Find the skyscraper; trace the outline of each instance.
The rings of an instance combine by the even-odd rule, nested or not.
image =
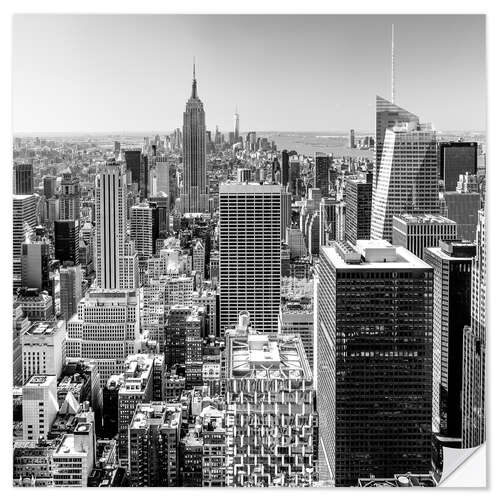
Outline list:
[[[97,287],[105,289],[132,288],[137,286],[133,275],[137,270],[137,256],[126,240],[127,216],[126,211],[127,201],[127,194],[126,175],[121,165],[114,162],[109,162],[101,168],[95,180],[96,232],[96,255],[95,262]]]
[[[14,166],[14,194],[19,195],[29,195],[33,194],[33,163],[32,162],[28,163],[16,163]]]
[[[319,264],[318,311],[318,374],[318,409],[320,417],[320,478],[335,481],[335,486],[355,486],[360,476],[391,477],[396,473],[428,473],[431,468],[432,380],[432,339],[433,269],[406,249],[392,246],[385,241],[359,240],[356,248],[346,242],[335,243],[333,247],[322,247]]]
[[[436,152],[436,134],[434,130],[422,126],[415,122],[411,122],[388,129],[386,133],[378,180],[373,192],[371,222],[371,238],[392,241],[392,231],[393,217],[407,212],[415,215],[424,214],[439,214],[438,175]]]
[[[237,106],[235,111],[234,118],[234,141],[235,143],[239,142],[240,134],[240,128],[239,130],[240,124],[240,118],[239,116]]]
[[[72,262],[74,266],[79,264],[79,247],[80,241],[79,220],[59,220],[54,222],[54,256],[62,265],[66,262]]]
[[[61,312],[62,318],[67,321],[77,312],[78,305],[82,297],[82,273],[81,268],[78,264],[74,266],[65,266],[60,268],[60,290]]]
[[[424,260],[434,268],[434,279],[433,362],[433,430],[443,436],[460,442],[462,433],[461,417],[462,370],[463,364],[463,328],[470,324],[471,302],[471,266],[476,249],[474,244],[457,241],[441,241],[438,247],[425,249]]]
[[[69,169],[63,173],[61,183],[61,191],[59,201],[59,218],[62,220],[79,220],[80,216],[80,185],[79,180]]]
[[[414,121],[418,122],[419,118],[414,114],[379,96],[376,96],[376,125],[375,148],[375,163],[373,185],[374,190],[377,185],[379,173],[381,166],[382,155],[384,147],[384,143],[386,134],[386,130],[391,128],[395,125]]]
[[[476,242],[476,256],[472,263],[471,326],[464,328],[463,349],[462,418],[462,447],[466,448],[478,446],[484,442],[486,436],[485,405],[486,325],[486,249],[485,216],[484,210],[479,210]]]
[[[14,288],[21,285],[22,274],[21,267],[21,248],[23,242],[28,241],[35,228],[37,217],[36,213],[37,207],[37,199],[36,195],[13,195],[13,282]]]
[[[321,196],[328,197],[329,195],[329,171],[331,164],[331,157],[324,153],[316,152],[315,155],[315,168],[314,187],[321,190]]]
[[[225,183],[220,186],[219,200],[220,214],[219,220],[220,234],[219,241],[220,263],[220,305],[221,335],[234,324],[240,311],[245,310],[250,312],[254,327],[265,334],[276,336],[280,301],[281,255],[281,186],[277,185],[250,183]]]
[[[195,75],[195,68],[193,64],[193,79],[191,96],[186,105],[186,111],[184,112],[183,133],[183,183],[181,197],[181,209],[182,213],[199,213],[208,211],[208,195],[206,177],[206,138],[205,115],[202,102],[199,98],[197,92],[197,83]]]
[[[438,150],[440,178],[443,182],[444,186],[444,191],[455,191],[460,176],[468,173],[473,175],[477,174],[477,158],[478,154],[477,150],[478,144],[475,142],[440,142]]]
[[[345,237],[350,243],[355,244],[358,239],[370,239],[372,194],[372,187],[373,177],[372,173],[367,173],[364,178],[347,179],[345,185],[344,201],[345,203]]]

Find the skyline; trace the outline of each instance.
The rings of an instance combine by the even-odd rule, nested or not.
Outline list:
[[[73,134],[163,131],[181,128],[183,108],[190,92],[193,55],[196,59],[199,94],[206,107],[207,129],[232,130],[235,106],[240,114],[240,130],[299,132],[337,131],[347,129],[373,131],[375,94],[391,98],[391,24],[395,23],[396,69],[396,102],[434,124],[437,130],[486,130],[484,16],[309,15],[247,16],[211,15],[15,15],[13,23],[13,134]],[[35,46],[29,43],[34,37],[39,41]],[[59,64],[46,64],[50,57]]]

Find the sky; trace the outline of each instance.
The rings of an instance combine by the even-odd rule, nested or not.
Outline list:
[[[214,130],[217,124],[222,131],[232,130],[234,110],[238,107],[241,131],[374,131],[375,94],[390,98],[391,72],[391,23],[395,24],[396,64],[395,102],[441,130],[486,130],[486,87],[485,16],[455,15],[358,16],[335,15],[51,15],[29,14],[13,16],[12,99],[14,133],[100,132],[167,132],[182,126],[183,111],[191,90],[192,62],[195,55],[199,97],[204,102],[207,129]]]

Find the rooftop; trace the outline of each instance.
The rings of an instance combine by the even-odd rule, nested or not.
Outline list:
[[[54,375],[34,375],[30,377],[30,378],[26,383],[24,387],[48,387],[50,386],[52,382],[56,381],[56,376]]]
[[[431,267],[408,250],[402,247],[396,247],[384,240],[358,240],[356,247],[351,246],[351,254],[343,253],[342,249],[335,246],[327,247],[321,247],[321,252],[329,262],[333,265],[335,269],[353,270],[360,269],[379,269],[383,270],[398,269],[421,269],[430,270]]]
[[[61,321],[39,322],[33,323],[24,335],[43,336],[49,337],[54,335],[60,332],[64,327],[64,321],[60,320]]]
[[[161,426],[163,428],[168,428],[172,429],[179,428],[181,422],[182,408],[180,404],[169,404],[162,402],[151,402],[138,405],[130,424],[130,429],[142,429],[152,424]]]
[[[443,216],[426,214],[422,215],[402,214],[394,217],[394,219],[397,219],[408,224],[456,224],[456,222],[447,218]]]

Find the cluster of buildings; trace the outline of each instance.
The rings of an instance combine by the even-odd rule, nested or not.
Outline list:
[[[436,486],[442,473],[444,447],[471,448],[485,441],[485,326],[486,274],[484,177],[477,169],[478,143],[439,141],[432,126],[390,101],[377,97],[376,135],[373,142],[374,160],[337,158],[320,152],[311,157],[284,150],[251,132],[241,136],[238,111],[227,142],[218,129],[212,142],[194,72],[182,128],[164,137],[147,138],[140,147],[115,141],[107,145],[16,141],[14,174],[13,449],[15,486],[195,486],[238,487],[261,486]]]

